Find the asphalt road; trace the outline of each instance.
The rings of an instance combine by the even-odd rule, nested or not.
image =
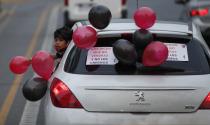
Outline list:
[[[61,6],[62,6],[62,0],[2,0],[2,10],[0,14],[0,79],[0,106],[1,110],[0,115],[0,125],[18,125],[25,124],[29,125],[38,124],[43,124],[43,119],[44,119],[42,107],[35,103],[35,108],[37,105],[38,114],[34,113],[36,111],[26,112],[30,114],[28,114],[24,116],[26,107],[29,105],[33,105],[34,103],[27,102],[23,96],[21,90],[24,83],[27,79],[33,76],[33,72],[30,67],[28,71],[23,75],[13,75],[10,71],[8,65],[11,58],[18,55],[27,56],[25,57],[31,58],[34,53],[38,50],[43,49],[43,41],[51,40],[52,36],[53,29],[50,29],[49,27],[50,21],[54,28],[62,26],[63,18]],[[152,3],[156,0],[141,0],[138,7],[143,6],[148,6],[156,11],[158,20],[178,20],[182,12],[180,5],[174,5],[174,0],[157,0],[160,2]],[[137,6],[136,0],[128,0],[127,7],[128,5],[128,17],[131,18]],[[31,117],[33,118],[34,115],[39,116],[34,121],[30,121]],[[55,18],[56,21],[54,25],[53,25],[51,18]],[[56,7],[60,6],[58,11],[55,15]],[[48,51],[51,46],[49,44]],[[43,105],[42,101],[40,105]],[[173,8],[171,7],[173,4]],[[32,114],[32,116],[29,115]]]
[[[45,39],[50,15],[55,6],[58,6],[62,4],[60,0],[2,0],[2,10],[0,14],[0,58],[1,56],[0,63],[0,105],[1,109],[0,116],[0,125],[19,125],[26,102],[26,101],[22,94],[21,90],[24,83],[27,79],[33,76],[33,72],[30,67],[28,71],[23,75],[14,75],[10,72],[8,64],[11,58],[18,55],[25,56],[31,58],[36,51],[41,49],[42,44],[44,39]],[[57,19],[61,26],[62,17],[58,17]],[[25,123],[30,123],[30,121],[25,121]]]

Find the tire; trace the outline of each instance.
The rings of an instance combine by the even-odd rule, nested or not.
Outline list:
[[[127,18],[128,13],[127,10],[122,10],[121,15],[122,18]]]
[[[202,33],[203,37],[210,48],[210,28],[209,28],[207,29]]]
[[[180,4],[186,4],[191,0],[175,0],[175,3]]]
[[[64,25],[70,27],[71,28],[74,24],[76,22],[71,21],[69,18],[69,13],[70,12],[66,11],[64,13]]]
[[[66,25],[68,23],[69,19],[68,11],[64,11],[64,25]]]

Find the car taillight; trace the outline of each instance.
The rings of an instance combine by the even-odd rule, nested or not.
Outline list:
[[[64,0],[64,5],[67,6],[68,6],[69,2],[69,0]]]
[[[127,0],[121,0],[121,4],[124,5],[126,4]]]
[[[82,105],[80,103],[70,90],[62,81],[56,78],[54,79],[53,79],[50,89],[50,94],[52,102],[55,105],[53,106],[64,108],[82,108]]]
[[[197,9],[191,10],[190,15],[193,16],[204,16],[208,15],[209,10],[207,9],[209,8],[205,8],[201,9]]]
[[[208,93],[208,94],[202,103],[200,107],[200,109],[210,109],[210,93]]]

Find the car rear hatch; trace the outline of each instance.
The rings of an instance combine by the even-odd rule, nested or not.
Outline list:
[[[209,91],[210,85],[209,83],[210,79],[210,75],[196,75],[188,76],[190,75],[182,76],[157,76],[145,75],[141,76],[137,75],[136,76],[122,75],[118,76],[102,75],[91,75],[65,74],[69,77],[61,77],[68,86],[74,94],[86,111],[90,111],[111,112],[192,112],[198,109],[203,100],[210,90]]]
[[[177,28],[180,32],[168,30],[168,28],[172,25],[166,24],[164,29],[155,33],[154,34],[154,41],[161,41],[166,44],[174,44],[183,48],[177,50],[183,56],[184,60],[168,60],[159,66],[155,67],[146,67],[142,65],[140,61],[136,62],[134,66],[122,65],[119,63],[107,65],[97,64],[89,65],[89,54],[93,57],[97,55],[91,55],[87,49],[80,49],[74,46],[71,50],[68,48],[69,54],[64,55],[65,62],[61,62],[59,69],[56,74],[56,78],[60,79],[64,83],[65,83],[78,100],[85,110],[99,112],[193,112],[197,110],[210,91],[210,72],[209,63],[202,47],[197,39],[187,35],[190,32],[182,32],[183,31],[190,30],[186,27],[182,29]],[[96,47],[108,47],[107,52],[111,48],[113,43],[119,39],[126,39],[132,42],[132,34],[118,34],[118,36],[103,37],[99,37],[95,46]],[[159,26],[161,27],[161,24],[153,27],[152,31]],[[187,33],[182,36],[176,34],[180,33]],[[110,30],[109,34],[114,34]],[[172,34],[163,34],[168,32]],[[109,59],[113,59],[111,55]],[[185,60],[187,56],[189,59]],[[186,39],[185,36],[189,36]]]

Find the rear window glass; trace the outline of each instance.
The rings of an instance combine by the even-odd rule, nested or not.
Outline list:
[[[167,61],[160,65],[161,66],[153,67],[147,67],[143,66],[140,62],[137,62],[135,66],[131,66],[120,64],[122,63],[118,63],[111,65],[86,65],[88,53],[88,49],[80,49],[75,46],[69,53],[69,54],[65,63],[65,67],[64,68],[65,72],[77,74],[82,74],[103,75],[161,75],[191,75],[208,74],[210,73],[208,61],[203,49],[199,43],[199,42],[194,39],[179,38],[169,37],[165,37],[156,35],[155,37],[155,41],[160,41],[166,43],[178,43],[183,44],[187,46],[188,60],[189,61]],[[96,47],[112,47],[112,44],[119,39],[126,39],[132,42],[132,34],[125,34],[120,37],[114,37],[98,38],[97,44]]]

